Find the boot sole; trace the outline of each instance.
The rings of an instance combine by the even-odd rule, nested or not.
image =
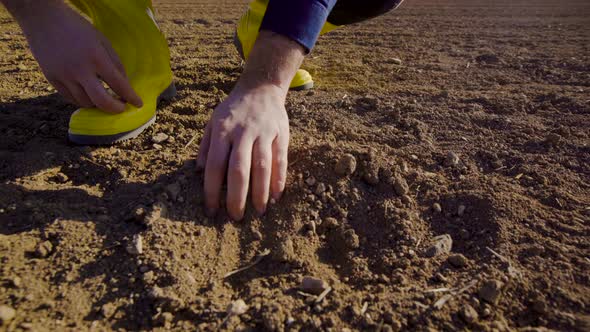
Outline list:
[[[126,132],[113,135],[103,135],[99,136],[87,135],[81,135],[68,133],[68,141],[77,145],[111,145],[131,139],[135,138],[152,125],[156,120],[156,115],[155,115],[144,124],[136,129]],[[176,96],[177,92],[174,82],[167,89],[162,92],[158,98],[157,102],[169,100]]]

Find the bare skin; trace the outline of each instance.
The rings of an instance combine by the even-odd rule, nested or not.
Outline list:
[[[289,141],[289,120],[284,106],[290,83],[304,58],[305,51],[301,45],[283,36],[266,31],[261,31],[241,77],[227,99],[216,108],[206,128],[197,163],[205,172],[205,197],[207,213],[213,217],[220,208],[223,181],[227,178],[227,212],[233,220],[241,220],[244,216],[248,192],[251,191],[252,204],[259,214],[265,213],[269,200],[278,201],[285,189],[287,174],[287,156]],[[130,85],[121,62],[107,39],[87,21],[60,0],[0,0],[16,19],[26,35],[33,53],[48,81],[66,98],[80,107],[97,107],[109,112],[123,112],[126,101],[140,108],[142,102]],[[120,97],[111,96],[102,86],[101,79]]]
[[[26,0],[0,0],[16,19],[26,36],[33,53],[47,79],[56,89],[63,96],[71,102],[81,107],[97,107],[108,112],[118,113],[125,111],[125,100],[137,107],[142,107],[142,102],[129,83],[123,66],[108,40],[85,19],[60,0],[46,0],[42,1]],[[113,96],[106,91],[102,84],[102,79],[120,98]]]

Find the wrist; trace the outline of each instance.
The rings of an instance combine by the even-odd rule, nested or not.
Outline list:
[[[259,35],[247,61],[244,71],[237,85],[248,88],[257,88],[267,86],[273,86],[278,88],[286,95],[292,80],[296,72],[299,68],[303,60],[305,53],[305,48],[298,43],[286,37],[270,31],[261,30]]]

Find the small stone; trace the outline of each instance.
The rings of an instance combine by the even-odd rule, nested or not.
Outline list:
[[[463,216],[465,212],[466,208],[466,206],[464,205],[459,205],[457,213],[458,216]]]
[[[448,260],[451,265],[457,268],[461,268],[467,266],[468,262],[468,260],[464,255],[460,254],[454,254],[450,256],[449,256]]]
[[[321,225],[323,228],[330,229],[334,229],[338,227],[339,225],[339,223],[337,219],[335,218],[329,217],[325,219],[324,220]]]
[[[69,178],[64,174],[60,172],[56,174],[55,178],[58,183],[67,183],[69,180]]]
[[[132,255],[138,255],[143,253],[143,240],[140,234],[135,234],[133,237],[132,241],[128,244],[126,248],[128,253]]]
[[[141,273],[145,273],[149,271],[149,267],[147,265],[144,265],[140,266],[139,270]]]
[[[162,145],[158,144],[153,144],[152,147],[157,150],[161,150],[163,148]]]
[[[442,206],[438,203],[434,203],[433,206],[433,210],[438,213],[441,213],[442,211]]]
[[[351,154],[343,154],[345,155],[341,156],[337,163],[335,167],[335,171],[338,175],[343,176],[348,176],[353,174],[356,170],[357,166],[357,162],[355,157]]]
[[[394,182],[394,189],[397,195],[402,196],[403,196],[409,193],[409,186],[404,178],[398,177],[397,177]]]
[[[434,281],[435,280],[439,282],[443,283],[447,282],[448,279],[443,275],[440,273],[436,273],[434,277]]]
[[[320,182],[321,183],[318,183],[314,191],[315,194],[319,196],[325,192],[326,191],[326,187],[325,184]]]
[[[147,214],[146,208],[144,206],[140,205],[141,206],[137,206],[133,211],[129,219],[140,223],[144,223],[143,222]]]
[[[539,245],[533,245],[532,247],[528,248],[528,250],[527,251],[530,256],[538,256],[542,255],[545,251],[545,249],[543,246]]]
[[[454,152],[453,153],[452,151],[448,153],[444,162],[444,165],[448,167],[454,167],[460,164],[460,159],[458,155]]]
[[[302,279],[302,280],[299,287],[302,291],[310,294],[319,295],[329,287],[328,283],[321,279],[308,276],[307,276]]]
[[[245,313],[246,313],[249,308],[249,306],[241,299],[239,299],[233,302],[228,306],[226,311],[228,315],[237,316],[241,315]]]
[[[21,63],[16,67],[21,71],[25,71],[29,68],[27,66]]]
[[[313,177],[308,177],[305,181],[307,185],[311,187],[312,186],[314,186],[317,182],[315,178]]]
[[[13,287],[18,288],[20,288],[22,284],[22,279],[20,277],[16,276],[15,276],[10,279],[10,283]]]
[[[475,60],[480,63],[492,64],[496,64],[500,63],[500,60],[498,56],[494,54],[483,54],[476,57]]]
[[[253,238],[258,241],[261,241],[263,238],[263,236],[261,232],[257,230],[255,230],[251,233],[253,234]]]
[[[402,60],[398,58],[391,58],[391,63],[395,64],[396,65],[400,65],[402,64]]]
[[[53,249],[53,244],[49,241],[43,241],[45,242],[40,242],[36,247],[35,252],[35,256],[39,258],[45,258],[49,256],[52,253]]]
[[[158,133],[152,137],[152,142],[156,144],[160,144],[168,140],[169,138],[169,136],[167,134],[163,133]]]
[[[154,271],[148,271],[144,273],[143,272],[142,279],[146,284],[152,284],[155,280],[155,275]]]
[[[343,232],[343,238],[345,242],[345,245],[350,249],[356,249],[360,247],[360,240],[358,236],[353,229],[349,229]]]
[[[3,325],[7,325],[10,321],[14,319],[16,315],[16,311],[12,307],[5,305],[0,305],[0,326]]]
[[[153,321],[156,326],[162,326],[166,329],[170,329],[171,328],[171,324],[174,318],[173,314],[169,312],[163,312],[158,314],[157,314],[153,317]]]
[[[449,234],[444,234],[434,238],[434,244],[428,248],[425,252],[426,257],[433,257],[450,253],[452,249],[453,240]]]
[[[117,308],[116,307],[113,303],[105,303],[101,308],[101,314],[106,318],[110,318],[115,313]]]
[[[181,190],[181,186],[180,183],[176,182],[166,186],[165,191],[166,189],[166,192],[173,201],[176,201]]]
[[[493,304],[497,303],[501,295],[501,291],[504,285],[501,281],[493,279],[485,281],[481,288],[479,289],[478,294],[481,299],[489,303]]]
[[[367,184],[372,185],[377,185],[380,181],[379,174],[379,170],[376,166],[371,166],[367,169],[366,169],[363,175],[363,179]]]
[[[474,323],[478,318],[478,314],[476,310],[470,305],[469,304],[465,304],[461,309],[459,313],[461,317],[465,322],[470,323]]]
[[[539,314],[545,314],[547,311],[547,305],[545,301],[541,299],[535,299],[537,300],[533,301],[532,306],[533,311]]]
[[[274,258],[277,260],[285,262],[294,261],[296,258],[294,250],[293,241],[289,238],[284,241],[280,243],[278,247],[275,251]]]

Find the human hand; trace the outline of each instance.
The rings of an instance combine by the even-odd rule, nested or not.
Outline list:
[[[286,91],[278,86],[269,84],[253,88],[236,87],[224,102],[216,108],[205,130],[205,134],[202,140],[197,165],[205,170],[205,190],[207,215],[213,215],[218,211],[223,182],[227,174],[227,191],[226,206],[231,219],[241,220],[244,215],[249,186],[251,185],[251,200],[257,212],[262,215],[266,210],[270,197],[276,201],[280,198],[285,188],[287,174],[289,134],[289,121],[285,106]]]
[[[31,49],[45,76],[61,95],[76,105],[87,108],[96,107],[104,111],[116,113],[124,111],[126,101],[137,107],[142,107],[142,101],[130,85],[123,66],[118,56],[105,36],[97,30],[85,19],[61,1],[37,1],[34,8],[23,8],[17,17],[30,45]],[[103,80],[120,98],[112,95],[103,87]]]

